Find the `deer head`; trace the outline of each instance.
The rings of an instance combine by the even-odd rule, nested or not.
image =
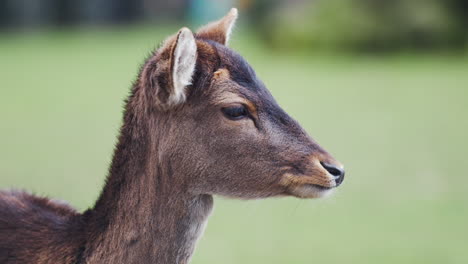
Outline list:
[[[169,166],[174,175],[182,175],[180,179],[181,187],[194,194],[212,194],[240,198],[258,198],[285,195],[307,198],[321,197],[342,183],[344,175],[343,166],[315,142],[298,123],[281,108],[251,67],[242,57],[226,46],[237,16],[237,9],[232,9],[223,19],[205,26],[194,34],[187,28],[182,28],[177,34],[169,38],[152,55],[143,66],[132,98],[134,105],[149,115],[154,121],[154,139],[158,162]]]

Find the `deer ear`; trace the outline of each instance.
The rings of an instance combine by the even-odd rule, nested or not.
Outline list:
[[[186,99],[186,95],[185,91],[187,86],[191,85],[193,75],[195,71],[197,56],[197,45],[194,35],[189,29],[184,27],[176,34],[166,39],[163,43],[144,64],[141,71],[139,79],[141,86],[153,92],[155,102],[157,107],[164,110],[168,110],[173,106],[183,103]]]
[[[238,12],[236,8],[232,8],[228,13],[228,14],[219,20],[208,24],[202,27],[197,31],[196,36],[200,38],[215,41],[224,45],[228,43],[232,29],[238,16]]]
[[[193,33],[187,28],[182,28],[178,33],[173,47],[171,53],[171,65],[172,87],[168,100],[168,104],[178,104],[185,101],[185,87],[191,84],[193,74],[195,70],[197,51],[197,47]]]

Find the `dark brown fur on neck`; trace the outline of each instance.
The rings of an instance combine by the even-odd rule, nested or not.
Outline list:
[[[306,198],[320,197],[341,183],[342,179],[336,178],[336,171],[342,172],[341,165],[307,135],[300,125],[280,108],[253,70],[241,56],[226,47],[238,11],[232,10],[225,18],[201,28],[195,36],[186,28],[170,38],[148,58],[144,64],[127,100],[120,134],[104,189],[94,207],[81,214],[62,203],[22,192],[10,191],[0,192],[0,263],[10,264],[29,263],[62,263],[66,264],[89,263],[154,263],[188,263],[192,254],[197,240],[202,233],[213,204],[212,194],[244,199],[289,195]],[[224,110],[231,107],[244,107],[248,113],[240,118],[229,117]],[[335,167],[335,171],[326,169],[324,164]]]

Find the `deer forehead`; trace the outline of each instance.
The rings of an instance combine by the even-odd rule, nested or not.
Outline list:
[[[219,83],[222,82],[234,82],[239,86],[235,87],[243,93],[256,94],[263,88],[260,81],[257,77],[255,71],[243,57],[229,48],[215,43],[211,43],[213,48],[213,52],[216,52],[216,56],[213,56],[218,62],[213,74],[213,80]]]

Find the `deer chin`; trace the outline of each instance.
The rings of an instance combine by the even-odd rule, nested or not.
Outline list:
[[[312,184],[305,184],[303,185],[298,185],[293,187],[288,190],[290,195],[300,198],[320,198],[330,196],[334,191],[334,187],[325,187],[320,185]]]

